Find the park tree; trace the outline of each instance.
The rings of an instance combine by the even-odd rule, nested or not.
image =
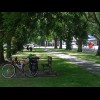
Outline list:
[[[33,24],[32,20],[33,22],[32,18],[33,16],[34,15],[28,12],[23,12],[25,13],[20,13],[20,17],[19,15],[20,20],[17,26],[16,25],[16,29],[15,32],[14,37],[16,41],[11,41],[13,42],[13,46],[15,50],[13,51],[17,51],[15,52],[22,50],[23,49],[23,45],[27,43],[30,39],[32,32]]]
[[[55,43],[54,48],[57,48],[57,35],[54,29],[55,28],[56,14],[55,12],[42,12],[38,14],[39,21],[40,25],[39,23],[40,34],[41,36],[46,37],[50,36],[51,33],[53,36],[54,41],[55,39]],[[46,38],[44,38],[45,40],[46,42]]]
[[[62,17],[61,19],[62,13],[61,12],[57,12],[55,16],[55,20],[53,22],[55,21],[53,29],[53,31],[56,33],[51,35],[53,35],[54,38],[55,36],[56,44],[56,48],[57,46],[57,40],[59,40],[59,49],[62,49],[62,42],[63,36],[62,38],[63,28],[63,24]]]
[[[63,34],[62,32],[64,38],[63,38],[66,43],[66,50],[71,50],[72,49],[71,46],[72,41],[73,37],[73,22],[72,21],[73,17],[73,13],[68,12],[63,14],[64,18],[63,17],[64,21],[63,19],[64,24],[63,28],[64,28]]]
[[[72,21],[73,17],[73,13],[69,12],[60,12],[59,14],[58,12],[57,19],[56,23],[58,24],[55,25],[58,37],[59,37],[60,41],[60,48],[63,48],[61,47],[62,43],[62,40],[66,42],[66,50],[71,50],[71,48],[72,50],[71,45],[73,34],[73,25]]]
[[[85,38],[86,39],[87,39],[88,33],[87,34],[88,24],[86,18],[84,16],[84,12],[77,12],[73,13],[74,15],[73,23],[74,29],[74,36],[77,41],[78,45],[78,50],[76,51],[81,52],[82,52],[82,44]]]
[[[4,55],[3,44],[4,34],[2,30],[0,30],[0,65],[3,61],[4,63]]]
[[[2,13],[0,11],[0,64],[4,62],[4,51],[3,47],[4,35],[3,26],[3,22]]]
[[[67,50],[71,50],[72,48],[71,49],[71,44],[73,37],[74,36],[78,42],[78,52],[82,52],[82,44],[85,39],[87,39],[87,34],[88,24],[86,18],[84,16],[84,12],[61,12],[56,16],[58,17],[56,23],[58,23],[54,26],[58,28],[57,29],[56,31],[60,31],[58,32],[57,35],[58,36],[63,39],[66,43],[66,48]],[[61,30],[62,30],[64,31],[62,33]],[[60,28],[59,26],[60,24]],[[60,34],[59,32],[60,32],[61,32]]]
[[[85,13],[85,16],[88,22],[88,20],[91,25],[90,26],[91,27],[91,31],[93,32],[90,34],[93,35],[94,37],[96,37],[97,41],[98,41],[98,50],[97,50],[96,56],[100,56],[100,12],[87,12]],[[93,26],[92,26],[93,25]]]
[[[63,24],[64,23],[60,22],[60,20],[57,20],[55,23],[55,31],[58,37],[59,41],[59,49],[62,49],[62,42],[63,36],[62,38],[63,28]]]
[[[52,15],[48,18],[49,20],[47,21],[49,21],[48,25],[51,31],[51,33],[49,34],[51,34],[54,41],[54,48],[57,49],[58,44],[58,40],[60,40],[60,48],[62,48],[62,38],[63,26],[62,21],[60,16],[63,14],[60,12],[53,12],[49,14]]]
[[[19,26],[19,29],[18,26],[15,32],[16,33],[13,37],[12,39],[13,49],[14,52],[12,53],[17,53],[15,52],[19,51],[23,49],[23,45],[27,43],[28,39],[28,38],[27,34],[30,33],[29,30],[25,29],[25,27],[23,26]]]
[[[19,12],[2,12],[3,16],[3,29],[6,34],[5,33],[5,38],[7,45],[7,52],[6,57],[9,58],[10,57],[12,52],[11,51],[11,44],[12,38],[15,34],[16,28],[18,25],[20,21],[20,19],[21,13]]]
[[[28,12],[2,12],[3,16],[3,20],[4,22],[3,21],[4,30],[6,34],[5,37],[7,44],[7,58],[8,58],[10,57],[12,52],[11,47],[11,42],[13,45],[13,51],[17,52],[17,51],[22,49],[23,48],[23,44],[26,43],[27,43],[28,38],[29,38],[31,33],[30,32],[31,29],[33,25],[32,20],[33,22],[33,17],[34,13]]]
[[[53,35],[55,42],[55,48],[57,48],[58,42],[57,42],[59,39],[59,46],[60,50],[62,47],[63,33],[63,23],[64,25],[63,21],[63,17],[62,19],[63,13],[64,12],[56,12],[52,14],[53,18],[52,22],[53,30],[54,31]]]

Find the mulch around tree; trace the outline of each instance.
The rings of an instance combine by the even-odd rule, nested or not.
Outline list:
[[[53,77],[58,75],[56,71],[46,71],[40,70],[35,74],[37,75],[33,76],[30,72],[24,73],[26,74],[19,72],[18,72],[13,76],[15,77],[49,77],[47,76],[52,77]]]
[[[12,77],[17,77],[15,78],[20,77],[49,77],[47,76],[52,77],[57,76],[59,74],[57,72],[53,70],[52,71],[44,70],[46,71],[40,70],[38,70],[37,74],[35,76],[31,76],[33,75],[28,71],[27,73],[22,73],[21,71],[17,71],[17,73]],[[6,61],[5,62],[0,65],[2,66],[6,64],[10,64],[10,62]]]

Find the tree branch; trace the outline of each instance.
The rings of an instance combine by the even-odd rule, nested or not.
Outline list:
[[[99,38],[96,34],[92,34],[92,36],[93,36],[98,40],[100,40],[100,36]]]
[[[93,12],[94,19],[99,26],[100,28],[100,23],[96,16],[95,12]]]

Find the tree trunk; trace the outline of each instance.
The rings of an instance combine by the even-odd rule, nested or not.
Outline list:
[[[77,52],[82,52],[82,38],[79,38],[78,43],[78,48]]]
[[[48,46],[48,41],[46,41],[46,46]]]
[[[4,62],[4,52],[3,47],[3,43],[0,42],[0,64]]]
[[[3,37],[1,32],[0,34],[0,63],[1,65],[4,61],[4,55],[3,42]]]
[[[39,42],[39,49],[41,45],[41,42]]]
[[[6,57],[9,58],[11,57],[11,39],[10,37],[7,41],[7,52]]]
[[[46,40],[45,42],[45,49],[46,47]]]
[[[67,38],[66,43],[66,50],[71,50],[72,49],[71,46],[71,40],[68,40]]]
[[[57,49],[57,38],[54,38],[55,44],[54,43],[54,48]]]
[[[96,56],[100,56],[100,39],[98,42],[98,49],[96,55]]]
[[[67,40],[65,41],[66,45],[66,50],[68,50],[67,47]]]
[[[62,49],[62,39],[60,39],[59,49]]]

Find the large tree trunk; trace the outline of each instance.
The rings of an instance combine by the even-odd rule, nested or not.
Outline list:
[[[0,35],[0,64],[4,62],[4,55],[3,42],[3,37],[1,32]]]
[[[4,62],[4,52],[3,47],[3,43],[0,42],[0,64]]]
[[[67,38],[66,43],[66,50],[71,50],[72,49],[71,46],[71,40],[68,40]]]
[[[54,38],[55,44],[54,43],[54,48],[57,49],[57,38]]]
[[[62,49],[62,39],[60,39],[59,49]]]
[[[96,56],[100,56],[100,39],[98,42],[98,49],[96,55]]]
[[[9,36],[9,39],[7,41],[7,52],[6,57],[9,58],[11,57],[11,38]]]
[[[82,52],[82,38],[79,38],[78,43],[78,48],[77,52]]]

